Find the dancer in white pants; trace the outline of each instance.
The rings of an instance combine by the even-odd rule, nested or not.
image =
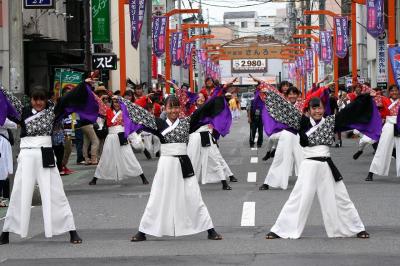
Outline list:
[[[287,116],[281,116],[279,111],[288,109],[287,103],[272,90],[267,92],[266,103],[268,111],[276,122],[285,124],[299,130],[300,143],[303,147],[304,159],[300,166],[298,179],[288,200],[283,207],[276,222],[267,235],[266,239],[285,238],[297,239],[301,237],[313,200],[315,193],[317,193],[322,211],[325,227],[328,237],[350,237],[356,235],[360,238],[369,238],[369,234],[365,230],[364,226],[352,202],[349,197],[340,173],[330,158],[329,148],[334,142],[335,131],[347,127],[356,127],[367,134],[372,138],[378,139],[380,130],[380,119],[377,109],[369,95],[358,96],[357,100],[335,115],[324,118],[324,107],[320,98],[312,98],[308,106],[310,117],[303,116],[294,113]],[[367,124],[365,117],[372,117]]]
[[[283,130],[280,135],[280,136],[274,159],[270,167],[267,175],[265,179],[264,183],[260,188],[260,190],[268,189],[270,186],[276,188],[280,188],[286,190],[288,186],[289,178],[293,173],[294,169],[296,176],[303,158],[302,148],[299,143],[299,137],[297,134],[290,132],[286,130]]]
[[[56,107],[47,101],[47,94],[45,90],[37,88],[31,92],[31,107],[25,108],[22,112],[22,104],[12,95],[7,91],[2,91],[18,111],[20,115],[19,119],[21,127],[21,151],[18,157],[18,165],[9,206],[4,223],[3,232],[0,237],[0,244],[9,244],[9,232],[19,234],[22,238],[27,237],[30,217],[32,197],[35,184],[38,183],[41,196],[45,236],[50,237],[67,232],[70,232],[70,242],[74,244],[82,243],[82,239],[78,235],[76,231],[72,212],[65,194],[60,174],[55,166],[55,158],[52,150],[51,135],[54,122],[56,118],[60,119],[69,112],[76,112],[87,120],[95,121],[98,114],[99,108],[89,87],[82,83],[76,88],[61,99]],[[79,99],[79,103],[74,102]]]
[[[192,115],[186,118],[179,119],[180,107],[179,99],[170,94],[165,101],[167,120],[158,119],[142,108],[119,97],[124,117],[125,129],[129,128],[133,131],[143,128],[144,130],[154,132],[161,139],[161,153],[148,202],[140,223],[138,232],[130,240],[134,242],[146,240],[146,233],[159,237],[166,235],[175,236],[190,235],[204,231],[208,231],[208,240],[219,240],[223,238],[215,230],[207,208],[202,199],[198,183],[190,159],[187,154],[187,143],[189,139],[189,134],[199,126],[210,123],[223,135],[228,133],[232,118],[224,97],[217,97],[211,100]]]
[[[274,158],[264,182],[264,184],[259,187],[259,190],[268,190],[269,186],[286,190],[289,182],[289,178],[293,173],[293,168],[296,174],[303,159],[302,148],[299,143],[299,137],[295,130],[282,130],[280,134],[278,143]],[[298,109],[297,102],[300,92],[297,88],[292,86],[286,92],[286,100],[295,107],[294,112],[301,112],[301,108]]]
[[[89,185],[97,185],[97,179],[111,180],[118,181],[131,177],[140,176],[143,184],[149,184],[149,183],[143,173],[141,166],[132,150],[127,138],[125,138],[122,115],[122,111],[115,95],[112,100],[111,107],[107,109],[107,118],[108,134],[105,140],[104,147],[104,155],[101,157],[93,178],[89,183]]]
[[[399,125],[397,125],[397,118],[400,105],[399,90],[396,85],[389,86],[390,105],[386,104],[389,116],[386,117],[386,121],[383,127],[381,137],[379,141],[377,149],[371,164],[369,172],[365,181],[373,181],[373,175],[376,174],[383,176],[388,176],[389,172],[393,148],[394,146],[396,149],[396,174],[399,178],[400,174],[400,130],[398,129]]]
[[[196,176],[202,184],[222,182],[222,190],[229,190],[233,189],[227,184],[227,178],[228,176],[231,182],[237,182],[237,181],[229,167],[220,152],[210,133],[209,125],[204,125],[194,132],[195,133],[190,134],[188,146],[188,155],[192,162]]]

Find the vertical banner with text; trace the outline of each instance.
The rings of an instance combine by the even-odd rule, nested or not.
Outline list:
[[[348,18],[344,16],[339,16],[334,18],[334,20],[336,31],[336,46],[335,48],[337,57],[341,58],[345,58],[348,52],[348,42],[349,38],[348,33]]]
[[[145,12],[146,0],[129,0],[129,12],[130,16],[131,36],[131,43],[134,48],[137,49],[143,24],[144,16]]]
[[[325,62],[326,63],[331,63],[332,59],[332,44],[331,31],[321,31],[320,34],[320,43],[321,45],[320,50],[321,48],[320,52],[321,58],[320,56],[321,61]]]
[[[152,35],[153,53],[154,53],[156,57],[160,57],[164,54],[165,50],[165,41],[166,29],[167,17],[163,16],[155,16],[154,18],[153,16]]]
[[[398,87],[400,88],[400,47],[389,47],[388,51],[391,64],[394,78]]]
[[[381,35],[384,31],[384,1],[382,0],[367,0],[367,30],[369,34],[375,38],[376,38]],[[393,0],[388,0],[391,1],[395,1]]]
[[[173,32],[171,38],[170,47],[172,64],[178,66],[180,66],[182,63],[182,40],[183,36],[182,32]]]

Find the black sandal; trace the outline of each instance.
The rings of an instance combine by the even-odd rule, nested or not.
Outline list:
[[[2,234],[0,236],[0,245],[9,244],[9,232],[2,232]]]
[[[264,184],[258,188],[260,189],[258,190],[268,190],[269,188],[270,187],[266,184]]]
[[[70,234],[70,243],[75,244],[80,244],[82,243],[82,239],[79,237],[78,233],[74,230],[69,232]]]
[[[147,239],[145,234],[141,232],[139,232],[131,238],[131,242],[137,242],[146,241]]]
[[[207,230],[208,232],[208,240],[221,240],[223,239],[222,235],[218,234],[215,230],[214,228]]]
[[[96,185],[97,183],[97,178],[96,177],[92,177],[94,178],[89,182],[89,185],[93,186],[91,185]]]
[[[357,238],[366,239],[370,238],[369,232],[368,234],[366,231],[362,231],[357,234]]]
[[[266,239],[277,239],[281,237],[276,234],[272,232],[270,232],[266,235]]]
[[[232,182],[238,182],[238,181],[237,177],[236,179],[233,175],[229,177],[231,183]]]

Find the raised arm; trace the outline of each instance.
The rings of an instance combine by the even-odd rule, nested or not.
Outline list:
[[[90,121],[94,123],[99,115],[99,105],[95,98],[94,94],[91,90],[89,85],[83,82],[76,87],[71,91],[66,94],[62,97],[60,99],[55,107],[56,120],[59,120],[65,117],[74,112],[78,113],[81,119]]]
[[[211,124],[218,133],[223,136],[228,135],[232,121],[231,113],[224,97],[223,96],[219,96],[213,98],[208,101],[200,108],[195,111],[191,116],[190,125],[191,125],[190,132],[193,132],[198,129],[201,125]]]
[[[119,102],[121,106],[126,137],[130,135],[130,134],[139,130],[144,130],[153,132],[157,130],[156,121],[154,115],[147,111],[143,108],[138,105],[131,102],[131,101],[127,100],[122,97],[118,97]]]
[[[362,94],[335,115],[335,130],[341,130],[356,129],[371,138],[375,140],[379,140],[380,135],[382,128],[382,121],[377,107],[371,96],[368,94]]]
[[[20,119],[22,112],[23,106],[20,100],[18,99],[7,90],[3,87],[0,87],[0,126],[4,124],[6,119],[7,118],[12,119],[16,121],[20,120]]]

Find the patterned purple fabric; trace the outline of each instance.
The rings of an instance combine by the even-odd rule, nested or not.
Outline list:
[[[224,99],[224,109],[217,115],[213,117],[206,117],[200,120],[200,123],[205,125],[206,124],[211,124],[213,127],[220,135],[225,136],[229,133],[232,122],[232,117],[231,112],[226,101]]]
[[[9,102],[7,98],[1,90],[0,91],[0,126],[3,126],[5,122],[6,118],[14,118],[19,119],[20,117],[20,115],[10,102]]]
[[[262,124],[263,122],[264,132],[269,136],[270,136],[275,133],[281,132],[283,130],[289,129],[290,127],[273,119],[269,113],[265,105],[265,104],[260,97],[260,93],[259,90],[256,90],[254,100],[254,105],[252,105],[256,108],[260,108],[261,110]]]
[[[380,137],[382,130],[382,120],[379,112],[375,102],[371,99],[372,104],[373,106],[372,111],[372,115],[370,120],[369,123],[365,124],[357,123],[353,124],[349,124],[348,127],[350,129],[355,129],[359,131],[363,134],[367,136],[376,141],[378,141]],[[397,118],[398,122],[399,120],[399,115]]]
[[[66,102],[66,106],[64,106],[63,114],[60,118],[66,117],[70,114],[75,112],[79,114],[80,119],[92,122],[92,123],[96,122],[98,116],[99,110],[99,106],[89,86],[90,85],[85,84],[84,90],[80,87],[74,88],[76,89],[66,95],[66,97],[71,96]],[[81,99],[76,99],[78,96],[86,99],[85,103],[73,104],[73,100],[83,100]],[[83,91],[74,91],[76,90],[81,90]]]
[[[128,137],[131,133],[139,131],[144,129],[144,126],[133,122],[130,118],[129,115],[129,113],[125,104],[121,101],[119,101],[122,112],[124,126],[125,132],[125,137]]]

